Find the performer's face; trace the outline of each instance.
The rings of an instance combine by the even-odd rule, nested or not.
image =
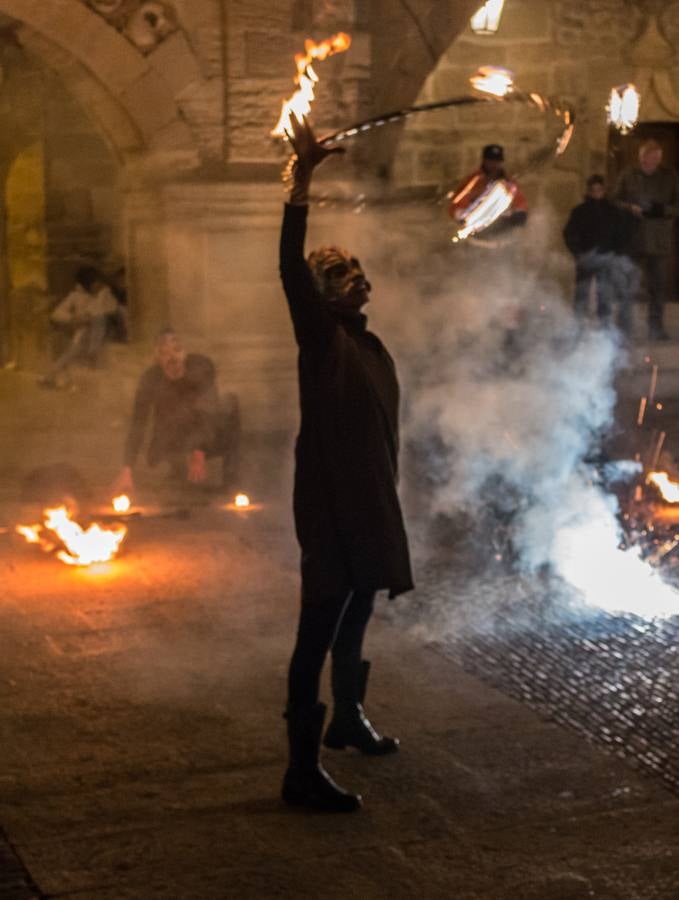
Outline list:
[[[156,349],[156,357],[166,377],[172,380],[177,380],[183,377],[185,368],[185,355],[184,351],[175,335],[165,335],[158,342]]]
[[[358,260],[339,248],[332,247],[313,252],[309,260],[316,283],[323,297],[338,310],[357,313],[369,300],[370,285]]]

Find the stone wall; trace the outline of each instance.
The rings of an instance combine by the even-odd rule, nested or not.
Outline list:
[[[480,64],[505,66],[514,72],[517,84],[524,89],[567,98],[577,109],[577,128],[570,148],[547,172],[527,172],[520,181],[533,205],[546,200],[554,213],[553,221],[558,225],[582,194],[585,178],[593,171],[607,172],[608,137],[605,108],[611,86],[631,81],[645,85],[642,117],[653,119],[678,120],[679,110],[670,109],[671,102],[659,103],[650,80],[664,74],[678,86],[676,61],[679,45],[679,3],[661,4],[613,0],[509,0],[496,36],[475,36],[469,27],[448,47],[426,81],[417,102],[431,102],[468,92],[468,78]],[[393,165],[394,182],[400,186],[424,185],[447,191],[478,164],[480,147],[492,141],[505,144],[509,172],[521,172],[534,152],[551,141],[555,132],[544,117],[522,105],[500,104],[490,107],[448,111],[412,119],[405,130]],[[661,10],[657,20],[648,15],[655,9]]]

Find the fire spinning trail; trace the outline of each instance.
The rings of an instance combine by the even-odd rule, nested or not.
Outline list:
[[[541,152],[537,157],[543,162],[564,153],[568,146],[575,127],[575,111],[567,101],[520,90],[514,85],[512,72],[499,67],[483,66],[469,81],[479,95],[465,95],[431,103],[412,106],[365,120],[330,134],[319,142],[324,145],[337,144],[385,125],[395,123],[417,115],[444,109],[497,102],[518,102],[532,106],[544,114],[552,113],[560,122],[561,132],[554,145]],[[284,101],[279,121],[271,133],[274,137],[285,139],[290,131],[290,118],[293,114],[300,120],[309,114],[314,96],[314,88],[319,79],[311,64],[315,59],[323,60],[330,56],[347,50],[352,42],[349,35],[340,33],[318,44],[307,39],[304,54],[297,54],[295,60],[298,72],[294,82],[300,86],[288,101]],[[452,237],[454,243],[479,233],[494,223],[511,205],[513,198],[511,186],[503,179],[494,182],[470,204]],[[295,160],[294,155],[288,163],[284,175],[284,183],[290,183],[291,168]]]

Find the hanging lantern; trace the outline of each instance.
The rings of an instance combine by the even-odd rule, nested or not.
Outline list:
[[[498,29],[504,6],[504,0],[488,0],[472,17],[470,21],[472,30],[477,34],[486,35],[495,34]]]
[[[640,106],[640,96],[634,84],[624,84],[611,89],[607,110],[608,122],[619,130],[622,134],[626,134],[635,127],[638,121]]]

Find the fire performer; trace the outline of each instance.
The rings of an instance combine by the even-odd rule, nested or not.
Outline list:
[[[509,178],[504,169],[504,148],[498,144],[489,144],[483,148],[480,168],[467,176],[450,195],[449,215],[456,220],[463,219],[466,211],[473,202],[480,197],[493,182],[503,180],[514,194],[512,204],[493,229],[496,233],[498,227],[522,225],[527,221],[528,205],[526,199],[516,183]]]
[[[297,442],[294,505],[296,530],[301,549],[302,598],[296,643],[289,668],[287,719],[290,758],[281,793],[285,803],[329,811],[353,811],[361,806],[361,798],[339,788],[319,763],[319,750],[326,708],[319,700],[319,681],[326,655],[331,649],[334,714],[324,738],[324,745],[338,750],[352,745],[368,755],[383,755],[398,750],[398,740],[380,736],[365,716],[363,708],[369,665],[362,657],[362,644],[377,590],[387,589],[391,598],[413,588],[407,539],[396,489],[399,389],[393,360],[379,339],[366,328],[367,319],[361,311],[369,299],[370,286],[357,259],[338,247],[324,247],[303,258],[312,170],[332,151],[318,144],[307,121],[299,122],[293,114],[290,139],[296,154],[290,198],[285,207],[280,248],[281,275],[299,349],[301,427]]]
[[[168,328],[159,335],[156,345],[156,362],[143,373],[136,392],[131,425],[125,447],[124,466],[115,484],[116,491],[130,493],[133,489],[133,468],[143,444],[149,418],[154,421],[147,453],[148,464],[152,467],[166,460],[175,474],[187,477],[193,483],[204,482],[207,473],[206,458],[214,456],[222,456],[222,484],[229,487],[235,475],[240,434],[240,417],[237,397],[231,393],[220,400],[217,390],[215,365],[208,357],[198,354],[186,354],[175,332]]]

